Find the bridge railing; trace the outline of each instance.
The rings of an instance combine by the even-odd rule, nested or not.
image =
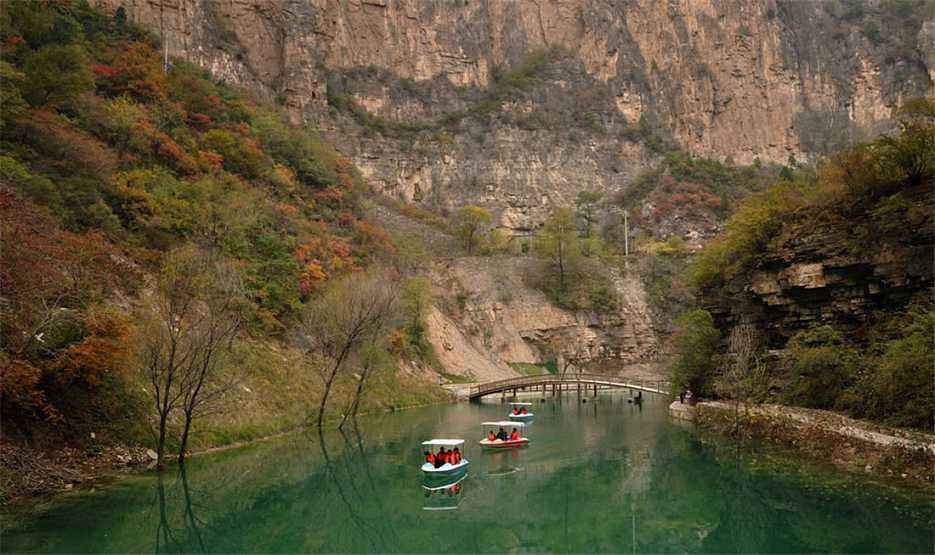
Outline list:
[[[651,380],[633,379],[610,375],[578,373],[567,373],[563,374],[546,374],[535,376],[526,376],[494,381],[476,385],[471,388],[470,395],[475,396],[499,391],[536,385],[566,384],[583,383],[623,387],[634,387],[642,389],[650,389],[660,392],[667,392],[669,388],[669,382],[665,380]]]

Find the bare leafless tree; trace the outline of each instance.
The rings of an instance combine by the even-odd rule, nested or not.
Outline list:
[[[183,458],[191,421],[199,409],[217,397],[216,391],[223,389],[214,384],[218,350],[224,342],[230,340],[242,322],[240,311],[244,302],[241,290],[234,285],[240,281],[230,273],[234,270],[193,246],[186,246],[169,253],[151,291],[146,295],[140,312],[141,350],[140,370],[152,387],[152,398],[158,418],[157,449],[157,468],[163,469],[165,460],[165,449],[170,415],[181,406],[185,414],[185,430],[179,457]]]
[[[359,404],[365,390],[368,380],[374,371],[382,362],[382,356],[384,352],[378,343],[370,343],[362,347],[355,361],[356,372],[356,386],[354,395],[350,400],[347,409],[345,410],[338,428],[341,430],[349,418],[353,418],[358,412]]]
[[[558,334],[550,338],[546,346],[547,355],[554,359],[558,367],[559,374],[563,376],[567,374],[569,370],[574,369],[575,372],[580,373],[584,365],[590,358],[590,353],[587,345],[580,336],[575,335],[573,339],[569,339],[566,335]]]
[[[191,323],[190,333],[195,352],[194,364],[183,366],[178,385],[180,392],[180,406],[184,418],[178,456],[180,462],[184,461],[191,424],[196,417],[206,415],[218,409],[219,403],[238,381],[235,374],[222,375],[221,368],[222,351],[228,349],[243,325],[247,313],[244,287],[239,271],[230,263],[213,255],[204,255],[202,269],[209,278],[202,285],[197,308],[198,318]]]
[[[368,274],[353,274],[333,284],[317,299],[311,303],[302,314],[297,341],[307,354],[316,358],[318,373],[323,385],[323,390],[317,413],[317,425],[321,428],[329,397],[337,377],[348,368],[350,362],[363,346],[372,343],[383,335],[393,318],[395,309],[398,288],[394,288],[385,274],[373,272]],[[362,384],[358,389],[362,392]]]

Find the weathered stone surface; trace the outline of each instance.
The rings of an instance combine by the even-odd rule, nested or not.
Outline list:
[[[575,360],[578,364],[607,363],[616,370],[630,364],[654,360],[659,349],[640,283],[635,279],[618,279],[614,285],[620,309],[612,314],[576,313],[558,308],[541,292],[531,288],[522,281],[533,261],[527,257],[464,257],[450,261],[433,271],[434,294],[438,304],[446,307],[445,314],[434,311],[429,321],[432,342],[446,366],[459,374],[462,368],[493,377],[498,371],[503,378],[516,373],[507,366],[508,362],[542,362],[552,356],[551,350],[558,344],[561,358]],[[446,344],[454,345],[448,350]]]
[[[813,223],[782,239],[770,249],[759,266],[749,277],[740,276],[718,294],[710,290],[703,295],[703,302],[715,317],[717,326],[726,338],[732,326],[742,321],[753,323],[766,334],[767,343],[774,356],[779,355],[792,335],[811,326],[829,324],[851,335],[852,340],[860,340],[862,327],[875,311],[901,310],[915,295],[930,294],[935,283],[935,198],[931,193],[931,183],[902,192],[923,220],[895,240],[884,234],[859,240],[853,238],[854,222],[838,219]]]
[[[469,202],[493,208],[501,226],[521,232],[539,224],[552,205],[568,203],[581,188],[618,192],[656,155],[626,136],[628,127],[645,118],[693,153],[749,163],[756,158],[783,163],[791,153],[800,159],[850,138],[881,131],[902,99],[932,91],[935,14],[923,9],[912,25],[880,29],[885,36],[906,35],[908,48],[892,51],[868,41],[862,32],[865,20],[844,18],[837,2],[673,0],[510,2],[495,0],[435,2],[413,0],[93,0],[110,11],[124,5],[130,18],[164,36],[170,53],[188,59],[210,70],[220,80],[246,85],[266,97],[280,99],[297,119],[314,123],[362,168],[373,185],[388,194],[448,211]],[[450,130],[450,140],[392,138],[371,134],[345,115],[328,109],[327,90],[348,93],[370,111],[390,122],[437,121],[441,115],[470,108],[504,68],[517,67],[535,50],[559,46],[567,55],[539,76],[533,88],[506,100],[494,114],[497,122],[469,123]]]

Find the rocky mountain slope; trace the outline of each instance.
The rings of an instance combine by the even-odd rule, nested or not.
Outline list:
[[[539,272],[541,261],[530,255],[462,256],[451,236],[384,206],[376,206],[370,216],[407,241],[424,245],[424,272],[430,277],[432,305],[426,317],[426,334],[444,374],[469,381],[488,381],[520,375],[515,363],[536,364],[554,362],[557,369],[587,370],[602,367],[610,371],[654,375],[659,371],[654,365],[659,353],[658,330],[654,328],[643,287],[637,275],[615,276],[612,285],[617,308],[609,313],[567,310],[559,307],[531,282],[530,275]]]
[[[94,0],[109,12],[122,7],[130,19],[162,35],[167,52],[206,67],[215,78],[244,85],[286,106],[294,119],[317,127],[332,144],[351,157],[374,189],[394,199],[427,207],[447,217],[466,204],[482,205],[494,214],[494,224],[520,236],[532,232],[556,206],[570,206],[581,190],[599,190],[608,198],[629,191],[645,169],[659,166],[661,153],[675,149],[739,164],[807,159],[891,128],[894,110],[907,99],[934,90],[935,3],[926,0],[846,2],[656,0],[532,2],[351,0]],[[488,360],[483,369],[464,370],[491,378],[511,372],[506,362],[543,361],[543,346],[564,335],[564,349],[583,350],[597,358],[631,362],[651,358],[658,349],[639,283],[620,283],[617,293],[632,292],[619,318],[599,322],[558,309],[520,281],[522,259],[508,259],[499,267],[487,260],[462,259],[434,276],[436,290],[449,307],[437,306],[429,317],[432,340],[446,368],[459,370],[469,360]],[[708,237],[718,228],[701,229],[688,223],[683,238]],[[498,297],[506,290],[517,292],[509,311]],[[515,270],[506,280],[503,268]]]
[[[122,6],[130,18],[163,35],[170,55],[187,58],[212,71],[218,79],[243,84],[285,104],[294,116],[330,131],[331,139],[363,169],[371,183],[385,193],[443,211],[473,202],[494,209],[500,226],[521,232],[540,224],[550,205],[567,204],[580,189],[620,190],[661,151],[676,145],[694,153],[744,163],[808,157],[886,128],[894,108],[907,98],[931,91],[935,72],[935,3],[926,0],[847,2],[657,0],[532,2],[352,0],[95,0],[111,12]]]

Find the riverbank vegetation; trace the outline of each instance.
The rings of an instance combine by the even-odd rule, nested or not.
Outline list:
[[[128,22],[121,9],[111,18],[81,2],[7,2],[0,7],[0,101],[0,223],[5,244],[2,250],[2,413],[5,438],[42,444],[86,446],[122,442],[183,447],[190,426],[195,446],[231,439],[220,430],[219,410],[232,422],[228,436],[244,438],[295,425],[305,417],[272,399],[259,402],[254,414],[230,414],[255,406],[247,398],[281,395],[304,406],[324,393],[313,381],[319,359],[300,366],[310,371],[268,390],[261,369],[297,362],[296,326],[339,281],[390,260],[395,250],[387,231],[366,217],[360,200],[368,193],[354,165],[308,129],[291,126],[283,112],[237,89],[213,82],[205,72],[179,59],[164,65],[156,39]],[[407,404],[393,397],[406,394],[376,376],[399,371],[396,360],[380,358],[371,394],[388,396],[366,406]],[[330,408],[318,421],[342,417],[347,407],[344,388],[357,407],[357,382],[341,367],[339,408]],[[415,385],[415,402],[423,402],[429,389]]]
[[[901,248],[931,245],[932,208],[930,202],[935,174],[935,100],[920,99],[908,102],[899,113],[899,129],[872,142],[859,144],[820,162],[813,168],[801,168],[743,202],[720,236],[703,249],[692,266],[692,279],[707,300],[733,299],[751,282],[752,276],[786,244],[811,245],[810,240],[833,250],[834,256],[858,259],[871,248],[884,253]],[[741,395],[747,400],[776,402],[837,411],[891,425],[931,430],[935,422],[935,402],[931,390],[931,372],[935,365],[935,310],[928,290],[914,296],[895,296],[885,312],[871,313],[847,326],[818,321],[792,335],[784,345],[767,345],[761,332],[754,340],[743,377],[750,378]],[[709,312],[698,309],[684,319],[675,340],[677,357],[671,369],[677,386],[705,396],[739,397],[726,391],[724,381],[737,382],[737,376],[724,380],[738,355],[731,338],[723,336]],[[724,354],[718,365],[696,356],[699,349]],[[767,350],[784,348],[779,360],[770,359]],[[738,323],[731,332],[754,323]]]

